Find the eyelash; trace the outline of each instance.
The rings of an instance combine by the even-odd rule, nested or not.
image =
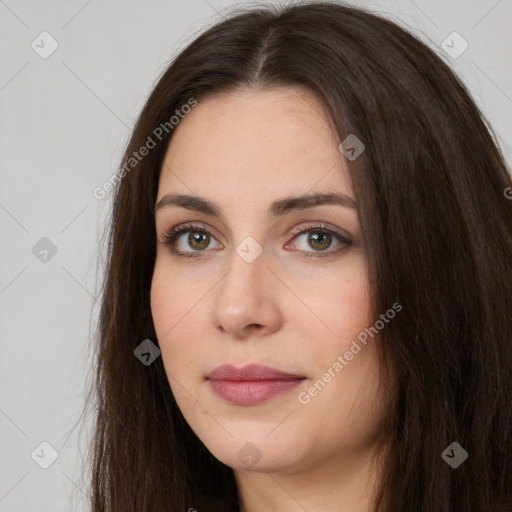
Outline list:
[[[203,225],[191,223],[187,223],[177,226],[168,232],[163,234],[161,240],[162,244],[169,247],[172,253],[178,257],[189,258],[201,257],[201,253],[206,251],[189,251],[185,252],[176,250],[175,245],[176,239],[182,234],[190,232],[197,232],[213,236]],[[326,257],[331,256],[340,252],[353,243],[350,240],[342,235],[330,229],[323,223],[302,226],[303,229],[293,234],[293,239],[298,238],[299,236],[313,232],[327,233],[333,236],[343,245],[338,249],[327,251],[305,251],[299,250],[305,257],[310,258]]]

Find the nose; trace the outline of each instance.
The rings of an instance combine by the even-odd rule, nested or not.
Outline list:
[[[253,261],[249,263],[242,258],[237,252],[233,250],[233,254],[229,261],[228,270],[215,288],[216,292],[212,312],[212,316],[215,328],[223,332],[228,333],[238,340],[256,336],[261,337],[271,334],[279,329],[282,323],[282,313],[278,301],[278,295],[279,289],[282,285],[267,266],[267,259],[264,252]]]

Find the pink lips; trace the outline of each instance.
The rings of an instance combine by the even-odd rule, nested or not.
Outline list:
[[[272,397],[283,393],[297,386],[304,378],[304,377],[286,373],[271,367],[260,365],[251,364],[241,368],[237,368],[231,365],[223,365],[218,367],[207,376],[213,391],[219,396],[228,402],[240,405],[250,405],[264,402]]]

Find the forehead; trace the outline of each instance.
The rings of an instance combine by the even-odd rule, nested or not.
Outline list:
[[[350,193],[350,183],[343,157],[338,148],[339,142],[319,101],[308,89],[297,87],[280,87],[269,90],[248,89],[240,91],[212,95],[199,101],[196,107],[182,119],[175,129],[166,154],[161,174],[159,196],[171,191],[219,194],[228,195],[232,192],[271,197],[281,193],[304,193],[317,185],[322,189]]]

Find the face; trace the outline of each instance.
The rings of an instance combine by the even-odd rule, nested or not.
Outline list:
[[[360,334],[378,319],[372,315],[365,253],[351,184],[338,141],[315,97],[305,89],[282,87],[267,92],[251,89],[204,98],[177,126],[166,155],[159,183],[156,214],[157,253],[151,290],[151,308],[164,366],[173,394],[188,424],[214,456],[237,471],[300,471],[314,465],[333,466],[363,459],[372,449],[383,407],[378,395],[379,371],[376,348],[379,338]],[[338,200],[324,203],[320,195],[316,199],[287,199],[321,194],[338,194]],[[213,371],[223,365],[232,365],[229,372]],[[243,370],[248,365],[262,365],[273,369],[250,368]]]

